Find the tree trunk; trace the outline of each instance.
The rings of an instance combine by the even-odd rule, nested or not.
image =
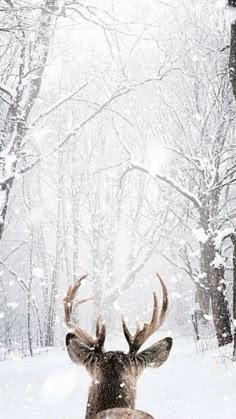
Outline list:
[[[32,358],[33,354],[33,340],[32,336],[31,319],[31,283],[29,283],[29,293],[27,297],[27,330],[29,349],[30,355]]]
[[[58,284],[57,273],[54,269],[52,276],[52,285],[50,298],[48,314],[47,332],[46,333],[45,346],[50,346],[50,347],[54,346],[55,333],[55,329],[56,309],[56,299]]]
[[[224,277],[224,268],[225,267],[221,266],[213,269],[211,277],[210,293],[212,306],[213,318],[219,347],[226,345],[232,342],[233,339],[231,329],[231,323],[229,307],[228,302],[226,296],[226,287]]]
[[[33,108],[41,88],[43,74],[49,51],[50,43],[54,29],[56,20],[57,0],[46,0],[44,7],[42,7],[38,22],[38,27],[34,28],[37,32],[34,43],[31,44],[25,37],[24,28],[20,23],[18,32],[19,48],[19,65],[13,70],[16,74],[17,82],[15,89],[15,94],[11,98],[6,117],[3,130],[3,138],[0,144],[0,175],[1,179],[0,186],[0,241],[4,230],[5,221],[7,213],[10,193],[13,186],[16,174],[20,152],[26,132],[28,119]],[[29,50],[31,51],[29,60]]]
[[[230,47],[229,64],[230,76],[230,80],[232,85],[233,93],[236,100],[236,24],[234,21],[231,25],[231,30]],[[236,1],[234,0],[228,0],[228,6],[229,6],[236,9]]]
[[[200,285],[197,289],[199,305],[204,314],[209,315],[210,305],[211,304],[213,319],[218,343],[219,347],[226,345],[232,342],[233,339],[231,329],[231,324],[229,307],[226,294],[226,288],[224,278],[224,267],[220,265],[219,267],[214,266],[214,262],[217,254],[214,244],[214,240],[210,237],[205,243],[201,245],[201,269],[202,277],[200,280]]]
[[[102,305],[103,297],[103,293],[102,278],[102,274],[99,275],[97,272],[94,272],[93,275],[93,287],[92,285],[93,291],[93,323],[96,324],[96,320],[98,316],[102,314],[103,308],[103,303]]]
[[[45,346],[54,346],[55,336],[55,326],[56,318],[57,302],[58,286],[59,276],[59,272],[61,265],[61,259],[63,244],[62,245],[61,228],[62,209],[64,194],[63,196],[64,188],[63,180],[64,175],[63,168],[63,152],[64,151],[60,150],[58,156],[59,173],[58,184],[58,199],[57,216],[56,239],[56,254],[55,267],[52,276],[52,282],[51,291],[48,309],[48,319],[46,339]]]
[[[213,250],[209,245],[209,240],[205,243],[201,244],[201,251],[200,262],[201,276],[199,279],[199,284],[197,287],[196,300],[199,304],[200,308],[203,312],[205,314],[209,315],[210,308],[209,277],[210,270],[209,263],[210,260],[213,260]]]
[[[27,304],[27,330],[29,349],[30,355],[32,358],[33,354],[33,345],[32,328],[31,309],[32,289],[32,279],[33,281],[32,266],[33,262],[32,257],[33,259],[32,251],[33,247],[32,249],[33,236],[31,240],[30,257],[30,264],[29,281],[28,285]]]
[[[236,234],[232,234],[231,237],[231,238],[233,245],[233,318],[234,336],[234,340],[233,355],[233,359],[236,360]]]

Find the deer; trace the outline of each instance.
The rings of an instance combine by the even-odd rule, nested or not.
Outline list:
[[[161,311],[159,312],[158,300],[155,292],[153,292],[153,309],[151,321],[140,328],[138,324],[134,335],[131,334],[122,316],[122,326],[124,335],[129,347],[128,354],[121,351],[105,351],[104,346],[106,335],[106,327],[100,316],[96,319],[96,333],[95,337],[89,335],[86,331],[82,330],[78,324],[74,324],[71,319],[74,305],[76,304],[75,297],[82,282],[88,275],[83,275],[72,285],[68,288],[67,293],[64,299],[64,321],[69,330],[66,336],[65,343],[70,359],[77,365],[84,366],[90,375],[92,380],[89,390],[85,419],[126,418],[149,419],[153,417],[148,414],[135,409],[136,389],[138,379],[143,370],[148,367],[156,368],[161,366],[168,358],[173,342],[171,337],[167,337],[153,344],[149,347],[140,352],[140,349],[147,339],[157,331],[163,323],[166,317],[169,303],[167,289],[159,274],[157,273],[162,289],[163,298]]]

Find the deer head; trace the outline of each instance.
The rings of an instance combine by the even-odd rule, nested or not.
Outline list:
[[[88,334],[77,325],[71,322],[71,316],[75,300],[75,296],[80,286],[82,281],[87,275],[82,276],[74,285],[69,287],[67,294],[64,300],[65,323],[72,331],[66,335],[66,346],[71,360],[75,363],[84,366],[92,377],[92,382],[89,391],[86,414],[86,419],[92,418],[98,413],[108,409],[121,408],[134,409],[136,394],[136,383],[139,376],[146,366],[156,368],[162,365],[168,358],[172,345],[172,338],[167,337],[159,341],[143,351],[139,352],[139,350],[143,344],[153,333],[157,331],[164,321],[168,307],[168,295],[167,288],[158,273],[157,275],[161,284],[163,295],[162,307],[159,315],[158,302],[155,291],[153,294],[154,304],[152,318],[150,324],[144,324],[142,329],[138,326],[135,334],[131,335],[123,318],[122,320],[123,332],[129,346],[129,352],[113,351],[105,352],[104,347],[106,332],[104,323],[98,318],[96,324],[96,336],[93,337]]]

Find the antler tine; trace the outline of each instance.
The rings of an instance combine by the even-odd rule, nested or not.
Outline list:
[[[160,281],[162,287],[163,299],[162,304],[162,308],[161,313],[159,319],[160,326],[159,327],[163,324],[164,320],[165,320],[169,305],[168,292],[167,288],[164,282],[159,274],[160,273],[156,273],[157,276]]]
[[[106,335],[106,330],[105,325],[102,320],[101,317],[102,316],[98,316],[96,323],[96,338],[99,343],[99,347],[102,347],[104,343]]]
[[[64,299],[64,305],[65,319],[65,323],[69,328],[70,322],[70,320],[73,307],[74,299],[76,293],[82,282],[82,280],[86,278],[87,276],[87,274],[86,274],[82,276],[74,283],[73,287],[71,284],[69,287],[67,291],[67,293]]]
[[[158,314],[158,301],[157,296],[155,292],[153,292],[153,299],[154,301],[152,318],[150,323],[148,324],[145,323],[141,331],[138,326],[136,332],[133,336],[130,333],[124,320],[122,317],[122,325],[124,334],[129,346],[129,353],[136,353],[147,339],[155,332],[160,328],[164,321],[168,307],[168,292],[166,287],[163,281],[157,272],[157,276],[160,281],[162,288],[163,296],[162,307],[161,312],[159,317]]]
[[[78,279],[75,283],[68,288],[67,293],[64,299],[64,312],[65,316],[64,320],[67,327],[73,331],[73,332],[81,341],[83,343],[90,347],[94,348],[101,349],[104,343],[105,339],[105,325],[100,325],[100,318],[97,319],[96,328],[96,338],[94,338],[88,334],[77,325],[71,321],[71,317],[74,305],[74,299],[77,292],[82,282],[87,276],[87,273]],[[92,299],[90,298],[80,301],[84,302]]]
[[[129,345],[130,348],[131,346],[133,341],[133,337],[129,331],[126,324],[123,315],[122,318],[122,326],[125,337]]]

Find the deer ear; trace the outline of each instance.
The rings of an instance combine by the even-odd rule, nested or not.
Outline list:
[[[86,345],[80,341],[78,337],[74,334],[69,332],[66,336],[66,345],[68,353],[72,361],[77,364],[84,366],[88,371],[91,374],[93,374],[95,368],[98,361],[99,354],[96,353],[93,348],[91,348]]]
[[[167,359],[169,355],[172,345],[173,341],[171,337],[167,337],[154,344],[145,350],[137,354],[136,357],[139,367],[142,369],[146,367],[151,367],[156,368],[161,366]]]

